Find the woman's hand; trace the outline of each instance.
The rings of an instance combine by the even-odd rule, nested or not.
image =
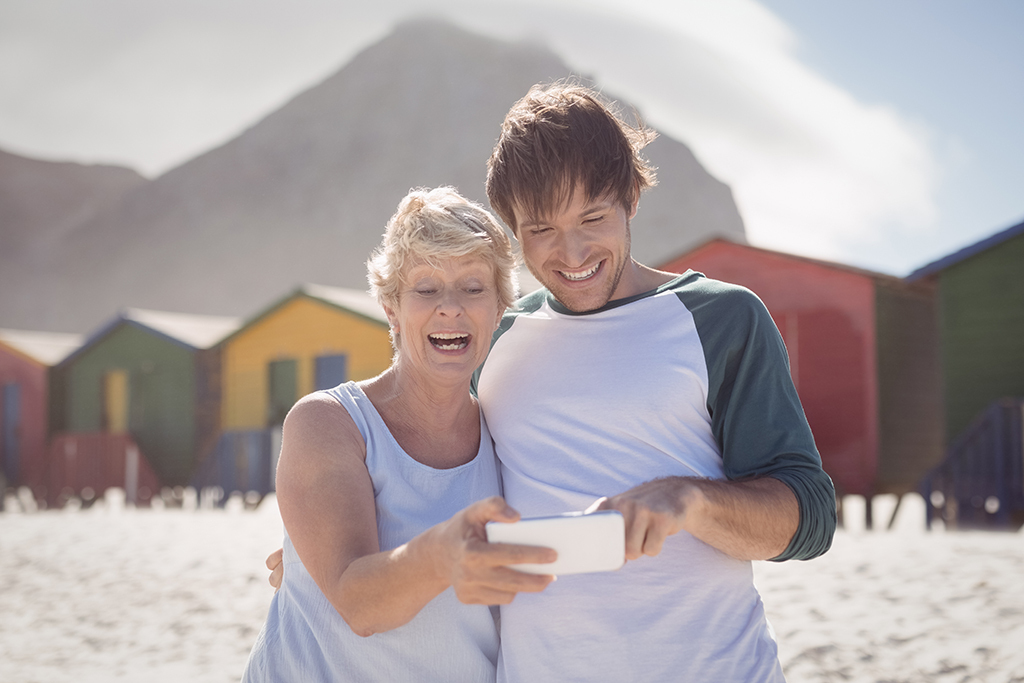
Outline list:
[[[459,600],[467,604],[509,604],[517,592],[540,592],[555,578],[550,575],[535,575],[517,571],[506,565],[524,563],[547,563],[555,561],[557,554],[553,549],[541,547],[487,542],[485,524],[491,521],[511,523],[519,520],[519,514],[500,497],[495,496],[474,503],[424,534],[424,539],[437,544],[435,571],[452,586]]]
[[[487,543],[484,525],[489,521],[512,523],[520,517],[502,498],[495,496],[473,504],[428,532],[438,544],[435,571],[451,585],[460,601],[467,604],[509,604],[517,592],[540,592],[553,580],[554,576],[528,574],[511,569],[507,565],[522,563],[552,563],[557,557],[557,552],[548,548],[509,544]],[[276,590],[280,589],[283,577],[283,549],[277,549],[266,558],[266,566],[271,571],[269,582]]]

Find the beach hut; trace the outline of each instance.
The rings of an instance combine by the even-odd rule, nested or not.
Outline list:
[[[220,343],[221,375],[220,438],[193,480],[197,488],[219,487],[226,495],[234,491],[264,494],[272,490],[280,430],[284,417],[298,398],[313,391],[332,387],[344,381],[366,379],[380,373],[389,365],[392,353],[387,319],[379,305],[367,293],[349,289],[307,284],[264,309]]]
[[[175,313],[128,308],[88,338],[82,346],[53,368],[51,388],[51,420],[58,437],[94,435],[88,448],[107,455],[91,457],[90,463],[130,460],[124,435],[129,435],[163,487],[187,485],[199,452],[216,438],[219,400],[219,359],[214,345],[241,325],[236,318]],[[89,493],[98,496],[109,486],[124,486],[124,481],[114,476],[90,482]],[[72,481],[59,482],[62,497],[81,494]],[[119,472],[118,466],[104,465],[105,471]],[[56,458],[71,452],[59,449]]]
[[[1015,408],[1024,398],[1024,221],[916,270],[907,277],[912,282],[929,284],[936,288],[939,313],[942,382],[946,430],[947,462],[934,473],[936,479],[923,485],[941,490],[940,480],[946,483],[946,495],[931,498],[947,522],[975,525],[1021,526],[1024,502],[1012,493],[1024,486],[1019,473],[1024,453],[1019,426],[1013,429]],[[970,470],[973,483],[967,487],[963,480]],[[950,492],[958,486],[964,490],[962,495]],[[977,472],[988,472],[984,478]]]
[[[691,268],[710,277],[748,287],[762,299],[783,336],[790,358],[791,371],[825,468],[834,481],[839,496],[855,494],[867,497],[866,524],[872,526],[870,498],[879,493],[901,494],[916,491],[922,474],[941,460],[943,447],[934,289],[929,283],[908,283],[895,277],[831,262],[768,250],[715,238],[661,266],[665,270],[682,273]]]
[[[46,458],[49,427],[49,370],[79,346],[83,340],[82,335],[4,329],[0,329],[0,510],[4,488],[28,487],[38,502],[46,499]]]

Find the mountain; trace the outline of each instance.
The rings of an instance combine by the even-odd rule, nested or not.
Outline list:
[[[0,319],[35,321],[46,303],[25,294],[32,289],[31,283],[41,279],[47,259],[56,253],[67,234],[106,206],[116,203],[125,193],[149,182],[133,170],[122,167],[46,161],[28,158],[0,150],[0,312]]]
[[[513,44],[479,36],[437,21],[420,20],[401,24],[390,35],[357,55],[336,74],[300,95],[229,142],[190,161],[151,182],[140,184],[62,233],[62,240],[17,294],[0,289],[0,326],[86,332],[124,306],[207,314],[250,315],[303,282],[365,288],[365,261],[400,199],[411,187],[452,184],[467,196],[485,203],[485,165],[507,109],[534,84],[570,75],[570,69],[552,52],[534,44]],[[742,222],[728,187],[708,175],[684,144],[662,135],[647,149],[648,158],[659,168],[660,185],[643,198],[633,226],[634,256],[650,265],[664,261],[713,234],[743,240]]]

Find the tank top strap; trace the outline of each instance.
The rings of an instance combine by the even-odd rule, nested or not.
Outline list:
[[[333,397],[346,409],[358,428],[365,442],[369,443],[373,430],[371,426],[379,419],[378,414],[363,391],[359,388],[355,382],[350,381],[322,392]]]

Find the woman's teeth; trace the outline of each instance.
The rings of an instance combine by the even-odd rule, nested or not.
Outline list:
[[[469,339],[468,335],[457,333],[436,333],[428,336],[432,345],[441,350],[457,350],[463,348],[468,345]]]

